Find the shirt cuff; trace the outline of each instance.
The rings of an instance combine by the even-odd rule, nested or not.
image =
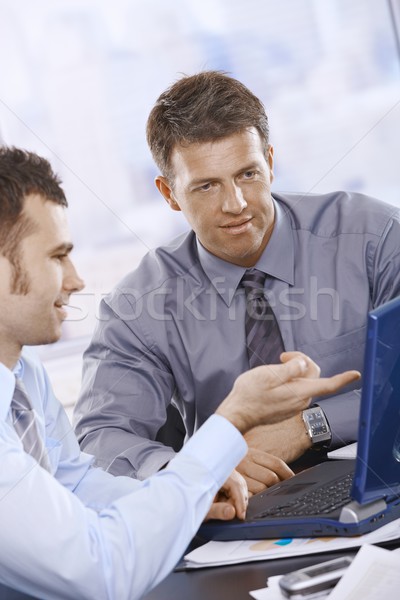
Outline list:
[[[330,426],[332,437],[330,449],[334,449],[358,440],[359,417],[361,390],[354,390],[349,392],[325,399],[320,398],[311,404],[313,406],[317,405],[322,408]]]
[[[246,443],[243,437],[237,429],[226,419],[219,415],[212,415],[187,442],[179,454],[193,457],[208,468],[213,474],[220,487],[225,482],[230,473],[246,455],[248,448]]]

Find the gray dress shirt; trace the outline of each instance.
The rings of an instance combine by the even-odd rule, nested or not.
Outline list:
[[[222,260],[206,251],[191,231],[171,243],[148,253],[135,271],[126,276],[101,305],[100,318],[91,343],[84,356],[83,389],[75,411],[77,433],[83,449],[97,457],[98,464],[114,473],[146,478],[171,459],[174,450],[154,440],[165,420],[167,407],[171,402],[179,408],[189,437],[211,415],[230,390],[236,377],[248,368],[244,326],[245,318],[245,299],[243,290],[238,286],[245,269]],[[265,290],[277,318],[286,350],[301,350],[318,362],[325,377],[347,369],[362,370],[367,311],[400,294],[400,209],[356,193],[335,192],[323,195],[274,194],[275,224],[271,238],[256,267],[268,274]],[[340,395],[316,400],[323,408],[333,432],[332,447],[357,440],[360,391],[348,386]]]

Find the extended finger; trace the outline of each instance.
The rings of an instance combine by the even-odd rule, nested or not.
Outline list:
[[[361,379],[361,374],[357,371],[347,371],[328,378],[320,378],[318,381],[322,384],[323,388],[322,394],[327,394],[336,392],[337,390],[354,381]]]
[[[358,371],[347,371],[328,378],[293,378],[280,386],[280,396],[281,400],[289,399],[291,396],[299,400],[309,398],[316,396],[334,393],[346,385],[356,380],[360,379],[361,375]],[[287,362],[283,367],[289,365]]]
[[[321,378],[313,380],[309,379],[305,379],[296,381],[300,386],[303,386],[304,392],[309,389],[312,396],[334,393],[346,385],[356,380],[360,379],[361,375],[358,371],[347,371],[328,378]]]

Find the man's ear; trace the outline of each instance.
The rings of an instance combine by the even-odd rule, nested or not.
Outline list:
[[[161,176],[157,176],[155,179],[155,183],[157,188],[164,198],[169,205],[171,209],[177,211],[181,211],[180,206],[174,198],[172,189],[168,181],[165,177]]]
[[[274,178],[273,165],[274,167],[274,157],[273,159],[274,150],[272,145],[269,145],[268,149],[268,153],[266,158],[269,166],[270,172],[270,182],[271,184]]]

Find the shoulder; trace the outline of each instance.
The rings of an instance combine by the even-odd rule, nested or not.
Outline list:
[[[273,194],[274,199],[282,206],[291,220],[293,229],[308,231],[313,234],[324,237],[332,237],[343,234],[366,234],[381,236],[391,219],[400,223],[400,209],[370,196],[353,192],[335,191],[327,194]]]
[[[129,291],[134,294],[137,299],[166,285],[172,285],[178,279],[191,275],[195,277],[197,272],[201,268],[197,252],[195,234],[191,231],[179,236],[167,245],[159,247],[147,253],[143,258],[136,269],[127,274],[118,284],[114,291],[119,292]]]

